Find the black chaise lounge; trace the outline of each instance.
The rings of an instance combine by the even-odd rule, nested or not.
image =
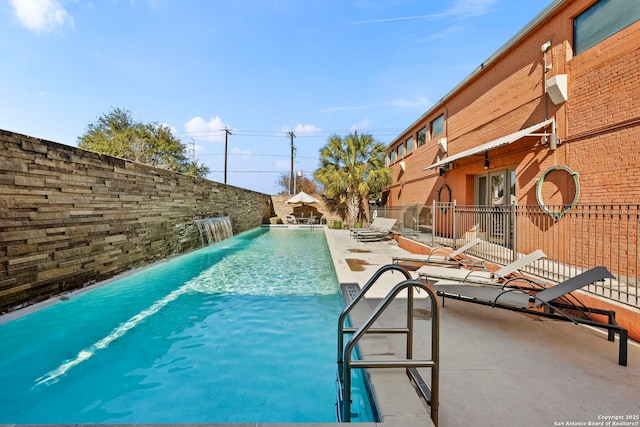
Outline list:
[[[610,278],[615,278],[605,267],[599,266],[586,271],[554,286],[540,290],[533,281],[531,287],[513,285],[514,287],[509,286],[509,281],[502,287],[482,285],[465,284],[447,281],[436,282],[433,286],[437,293],[444,298],[451,298],[484,305],[521,312],[603,328],[608,331],[608,341],[615,341],[615,333],[619,333],[619,365],[627,366],[627,347],[628,331],[616,323],[614,311],[587,307],[578,300],[571,292],[598,281]],[[604,323],[591,318],[589,314],[594,314],[607,317],[608,321]],[[518,277],[517,281],[527,280]]]

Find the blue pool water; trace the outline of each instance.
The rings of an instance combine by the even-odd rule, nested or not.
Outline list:
[[[343,304],[323,233],[307,230],[274,230],[258,229],[131,275],[14,320],[0,325],[0,423],[152,423],[335,422],[336,375],[335,358],[337,320]],[[354,401],[354,410],[361,414],[357,421],[372,421],[363,391]]]

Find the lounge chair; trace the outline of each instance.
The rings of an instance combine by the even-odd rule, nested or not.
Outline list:
[[[390,231],[397,221],[396,219],[381,217],[376,217],[372,222],[368,228],[351,229],[351,235],[354,236],[361,234],[377,233]]]
[[[619,349],[619,365],[627,366],[627,345],[628,331],[616,324],[614,311],[587,307],[569,293],[588,285],[609,278],[615,278],[605,267],[599,266],[572,277],[552,287],[526,291],[521,287],[503,287],[457,283],[444,281],[436,282],[433,286],[440,297],[447,298],[451,298],[473,303],[567,321],[608,329],[608,341],[615,341],[615,332],[619,333],[620,338]],[[607,323],[599,321],[590,318],[589,314],[594,314],[607,317]]]
[[[298,224],[298,222],[295,216],[290,214],[286,216],[286,220],[288,224]]]
[[[361,241],[376,241],[388,239],[392,237],[392,229],[397,221],[396,219],[386,218],[381,218],[381,220],[378,224],[378,230],[355,230],[352,235],[356,240]]]
[[[393,233],[389,230],[386,231],[372,232],[362,234],[358,234],[354,235],[355,239],[360,242],[369,242],[387,240],[391,239],[393,237]]]
[[[362,228],[352,229],[350,232],[351,235],[361,232],[374,231],[380,231],[380,227],[384,221],[386,219],[382,217],[376,217],[370,224],[368,227]]]
[[[536,250],[506,265],[495,272],[484,270],[476,270],[464,268],[456,268],[437,266],[431,266],[427,265],[419,268],[417,271],[418,277],[423,280],[431,282],[445,280],[466,283],[472,283],[488,285],[498,285],[501,281],[508,280],[508,276],[517,272],[523,267],[537,260],[546,256],[542,250]]]
[[[453,251],[445,255],[441,255],[438,253],[446,249],[442,247],[433,249],[429,255],[413,255],[409,257],[392,257],[392,263],[405,266],[405,267],[417,264],[434,265],[454,265],[461,266],[465,265],[474,267],[483,265],[483,261],[473,259],[463,256],[466,251],[482,242],[482,239],[477,238],[468,242],[464,245]]]

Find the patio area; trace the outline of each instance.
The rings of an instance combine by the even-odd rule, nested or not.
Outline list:
[[[588,327],[447,299],[440,311],[440,375],[439,426],[487,425],[498,426],[531,425],[539,426],[598,425],[640,425],[640,402],[637,397],[640,380],[640,345],[629,340],[628,367],[618,366],[618,342],[608,342],[605,332]],[[392,257],[408,253],[392,241],[363,243],[351,238],[348,230],[331,230],[327,234],[340,282],[364,284],[378,268],[391,262]],[[409,414],[404,410],[395,412],[389,402],[404,400],[395,389],[386,389],[378,384],[374,387],[385,425],[399,426],[424,425],[430,411],[426,405],[422,414]],[[430,347],[431,323],[427,310],[430,305],[423,297],[418,299],[414,310],[415,328],[415,354],[424,354]],[[367,301],[373,308],[403,276],[396,273],[387,273],[368,293]],[[397,300],[379,320],[381,326],[397,326],[406,316],[406,306]],[[396,354],[404,354],[404,338],[396,337],[387,338],[388,347]],[[424,370],[422,378],[430,378],[428,370]]]

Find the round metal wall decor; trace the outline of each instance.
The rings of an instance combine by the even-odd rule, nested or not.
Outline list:
[[[451,202],[451,191],[450,187],[446,184],[443,184],[439,189],[437,195],[438,193],[438,202],[441,202],[446,203]]]
[[[447,184],[443,184],[438,190],[437,195],[437,202],[443,204],[440,208],[442,212],[446,212],[447,210],[447,204],[451,202],[451,189]]]
[[[558,166],[553,166],[548,169],[538,178],[536,188],[536,199],[541,209],[556,221],[560,220],[560,218],[571,210],[577,203],[580,193],[579,174],[568,167],[563,165],[556,165]],[[560,211],[551,211],[545,204],[542,198],[542,186],[548,174],[557,170],[564,171],[572,177],[575,187],[575,193],[572,203]]]

